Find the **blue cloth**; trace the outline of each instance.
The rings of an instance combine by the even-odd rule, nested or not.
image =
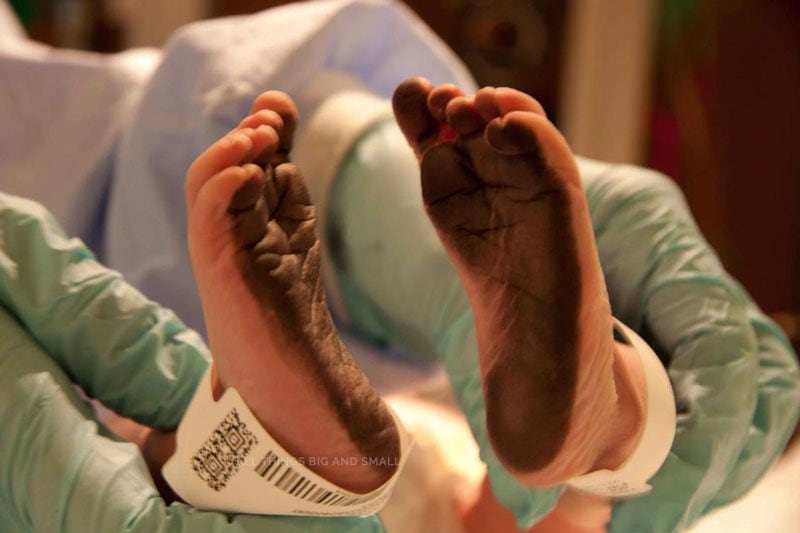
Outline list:
[[[186,213],[183,198],[183,178],[189,165],[202,151],[236,125],[246,115],[255,97],[267,89],[279,89],[296,96],[321,70],[333,70],[352,75],[377,95],[389,97],[399,82],[413,75],[425,75],[438,82],[454,80],[471,88],[473,81],[452,52],[404,6],[394,2],[361,0],[295,3],[247,17],[224,18],[191,25],[178,32],[165,47],[163,60],[143,91],[142,99],[123,136],[116,160],[116,174],[109,203],[106,238],[106,261],[139,288],[173,310],[191,327],[204,331],[202,313],[185,245]]]
[[[58,50],[7,35],[5,39],[0,39],[0,167],[0,190],[40,201],[60,220],[69,234],[78,236],[102,258],[104,220],[114,168],[114,160],[120,136],[138,99],[139,91],[160,58],[158,51],[142,49],[109,56],[69,50]]]

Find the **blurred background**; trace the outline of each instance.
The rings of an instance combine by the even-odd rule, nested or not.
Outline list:
[[[464,60],[481,84],[513,86],[539,98],[578,154],[610,161],[642,164],[667,173],[683,188],[701,228],[726,265],[800,348],[800,207],[800,37],[800,3],[795,0],[613,0],[410,0],[406,1]],[[59,46],[109,52],[140,46],[161,46],[177,26],[203,18],[253,12],[287,2],[268,0],[10,0],[33,39]]]

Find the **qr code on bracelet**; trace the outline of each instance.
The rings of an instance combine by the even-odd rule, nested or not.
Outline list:
[[[216,491],[222,490],[230,479],[239,469],[248,454],[258,440],[240,419],[236,409],[232,409],[192,458],[192,467],[199,477],[207,483],[209,487]]]

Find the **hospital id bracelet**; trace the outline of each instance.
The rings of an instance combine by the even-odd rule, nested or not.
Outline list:
[[[400,438],[400,460],[394,475],[380,487],[366,494],[353,493],[325,480],[283,449],[260,424],[234,387],[227,388],[218,401],[213,400],[211,366],[201,381],[177,431],[175,452],[162,468],[162,474],[170,486],[184,501],[200,509],[237,513],[319,516],[355,516],[371,514],[380,510],[388,499],[408,454],[411,443],[408,435],[393,412]]]
[[[566,483],[570,487],[600,496],[615,498],[636,496],[649,492],[652,488],[647,482],[659,469],[666,459],[671,448],[676,430],[676,409],[673,391],[665,368],[651,348],[634,332],[614,318],[615,333],[621,337],[621,341],[633,347],[639,355],[643,370],[647,392],[646,399],[646,415],[643,429],[635,449],[629,458],[616,470],[601,469],[574,478]]]

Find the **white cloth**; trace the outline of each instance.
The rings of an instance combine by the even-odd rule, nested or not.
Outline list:
[[[324,72],[310,82],[305,91],[300,96],[299,100],[315,110],[306,117],[305,127],[298,130],[292,159],[304,172],[311,197],[316,207],[317,219],[317,229],[320,235],[326,236],[331,187],[339,169],[354,145],[371,126],[392,116],[391,104],[387,99],[374,96],[354,79],[338,73]],[[331,250],[327,247],[330,243],[323,237],[324,250],[321,267],[323,282],[326,288],[329,306],[341,325],[349,323],[343,298],[331,261]],[[322,98],[317,97],[329,86],[334,86],[338,89]]]

